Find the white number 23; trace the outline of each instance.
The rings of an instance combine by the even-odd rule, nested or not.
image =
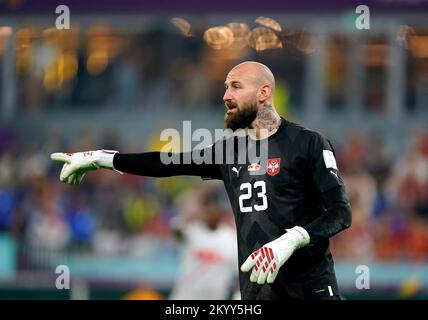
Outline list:
[[[238,197],[240,210],[243,214],[244,213],[252,212],[253,210],[258,211],[265,211],[268,207],[266,192],[266,181],[256,181],[253,185],[248,182],[240,184],[240,190],[245,192]],[[262,199],[262,204],[256,204],[253,206],[244,206],[244,201],[252,198],[253,189],[258,189],[257,197]]]

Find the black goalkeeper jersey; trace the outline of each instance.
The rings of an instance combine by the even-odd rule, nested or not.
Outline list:
[[[323,226],[323,215],[327,215],[321,194],[331,189],[344,186],[337,168],[331,144],[318,133],[284,119],[276,133],[268,137],[268,159],[265,173],[260,175],[249,174],[261,169],[260,164],[247,158],[247,164],[219,164],[220,170],[213,170],[209,178],[223,180],[234,213],[237,231],[239,254],[239,265],[242,265],[249,255],[265,244],[283,235],[286,229],[297,225],[305,228],[311,237],[312,229],[316,229],[316,238],[312,238],[309,246],[297,250],[281,268],[274,283],[262,285],[250,282],[250,273],[240,272],[240,282],[242,299],[272,299],[288,297],[301,297],[305,285],[310,290],[317,291],[310,284],[311,279],[325,278],[326,286],[317,289],[326,291],[329,284],[330,290],[337,294],[337,286],[334,274],[333,261],[329,249],[329,237],[344,228],[339,226]],[[234,154],[236,160],[240,150],[235,142]],[[212,148],[214,154],[215,144]]]
[[[249,174],[261,169],[261,164],[247,157],[243,162],[238,156],[240,152],[238,138],[231,138],[235,144],[232,160],[227,164],[227,139],[219,140],[211,147],[198,151],[200,156],[210,152],[212,157],[211,163],[201,163],[193,160],[187,164],[182,160],[188,157],[190,153],[181,153],[171,154],[176,161],[166,164],[161,160],[162,154],[158,152],[151,152],[135,154],[115,154],[113,164],[117,170],[133,174],[157,177],[164,177],[180,175],[190,175],[223,180],[235,217],[240,266],[249,255],[265,244],[283,235],[287,229],[297,225],[305,228],[310,236],[309,245],[295,251],[280,269],[274,283],[261,285],[250,282],[250,273],[239,272],[242,299],[277,299],[292,298],[327,299],[338,296],[338,292],[332,256],[329,250],[329,238],[351,225],[351,210],[344,185],[337,168],[332,145],[318,133],[284,119],[276,133],[268,137],[268,158],[265,170],[259,175]],[[215,162],[215,150],[223,150],[223,163]]]

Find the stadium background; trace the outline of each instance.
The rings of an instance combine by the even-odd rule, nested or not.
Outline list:
[[[224,79],[230,67],[243,60],[257,60],[268,65],[277,77],[276,107],[281,115],[324,133],[334,142],[339,167],[343,173],[353,208],[353,226],[331,240],[339,283],[344,297],[348,299],[426,299],[428,294],[428,5],[423,1],[368,1],[371,17],[369,30],[357,30],[355,24],[357,3],[353,1],[296,2],[248,1],[246,7],[224,1],[209,4],[196,1],[177,1],[172,4],[138,1],[105,1],[101,4],[86,1],[50,1],[2,0],[0,7],[0,299],[53,299],[121,299],[133,292],[143,298],[168,296],[179,265],[179,248],[169,229],[171,219],[178,214],[177,199],[199,187],[199,179],[186,177],[155,179],[104,172],[89,173],[78,188],[58,182],[60,166],[49,160],[49,153],[59,151],[78,151],[107,148],[130,152],[160,149],[159,134],[164,128],[177,128],[181,133],[183,120],[192,120],[192,128],[222,128]],[[72,290],[56,290],[55,267],[66,264],[71,270]],[[55,30],[55,7],[66,3],[70,9],[71,30]],[[370,267],[370,290],[356,289],[357,266]]]

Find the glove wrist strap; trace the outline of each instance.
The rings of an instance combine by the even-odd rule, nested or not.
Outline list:
[[[308,245],[310,241],[310,237],[307,231],[303,228],[299,226],[295,226],[295,227],[285,230],[287,231],[285,235],[289,237],[291,239],[296,243],[296,249],[303,247]]]
[[[114,168],[113,162],[114,156],[114,155],[119,152],[115,150],[107,150],[103,149],[101,150],[100,150],[97,158],[96,163],[100,168],[110,169],[122,174],[123,173],[119,171]]]

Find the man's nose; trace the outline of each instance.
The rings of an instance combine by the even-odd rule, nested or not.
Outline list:
[[[232,97],[229,90],[227,89],[224,94],[223,99],[224,103],[225,102],[232,99]]]

